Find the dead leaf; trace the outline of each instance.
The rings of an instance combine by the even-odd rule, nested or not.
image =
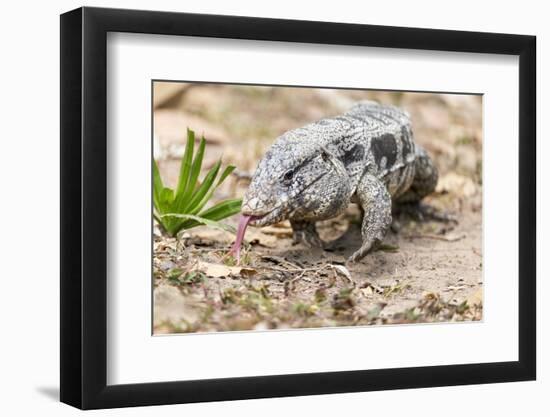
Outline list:
[[[352,278],[351,274],[347,268],[345,266],[341,265],[331,265],[332,268],[345,277],[351,282],[352,282]]]
[[[211,263],[202,261],[199,261],[197,265],[194,269],[202,272],[206,275],[212,277],[218,278],[222,278],[232,276],[240,276],[244,277],[249,278],[256,274],[257,274],[257,270],[248,266],[230,266],[222,264]]]
[[[206,275],[212,277],[226,277],[230,275],[236,275],[240,273],[243,268],[236,266],[229,266],[221,264],[209,263],[210,262],[199,261],[196,269],[201,271]]]
[[[439,299],[440,298],[439,294],[432,292],[424,292],[421,297],[428,301],[434,301]]]
[[[241,275],[244,277],[249,278],[257,274],[258,271],[256,269],[248,267],[242,267],[240,271],[240,275]]]
[[[369,286],[365,288],[362,288],[361,290],[362,294],[367,297],[373,295],[374,293],[373,287]]]
[[[384,289],[380,286],[370,282],[365,282],[362,286],[363,293],[366,294],[371,295],[375,293],[381,294],[384,293]]]

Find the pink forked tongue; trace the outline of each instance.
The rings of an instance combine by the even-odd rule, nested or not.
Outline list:
[[[243,240],[247,226],[252,217],[248,215],[241,215],[239,221],[236,237],[236,239],[228,254],[233,256],[237,260],[237,264],[241,263],[240,262],[240,253]]]

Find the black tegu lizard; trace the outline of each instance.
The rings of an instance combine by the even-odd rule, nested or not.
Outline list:
[[[350,261],[356,261],[362,258],[382,241],[392,221],[392,203],[415,203],[434,191],[438,178],[438,171],[424,149],[415,143],[409,115],[399,108],[368,101],[358,103],[341,116],[326,118],[285,133],[277,139],[259,163],[243,200],[241,221],[236,242],[233,248],[237,255],[247,224],[260,227],[290,219],[295,241],[317,246],[323,245],[314,226],[316,221],[329,219],[343,212],[351,201],[358,203],[364,212],[362,223],[362,246],[351,256]]]

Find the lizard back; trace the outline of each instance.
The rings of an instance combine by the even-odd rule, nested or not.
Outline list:
[[[355,189],[362,175],[367,172],[385,181],[392,195],[405,189],[414,175],[414,163],[416,156],[416,147],[411,128],[410,116],[404,111],[392,105],[381,105],[375,102],[368,101],[356,104],[347,112],[339,116],[322,119],[300,128],[285,133],[275,142],[271,151],[276,155],[278,150],[292,149],[292,158],[295,164],[308,158],[325,148],[342,161],[350,178],[352,188]]]

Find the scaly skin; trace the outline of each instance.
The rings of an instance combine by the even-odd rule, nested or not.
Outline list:
[[[426,152],[414,142],[410,119],[407,113],[393,106],[385,106],[372,102],[360,102],[343,115],[324,119],[285,133],[276,140],[259,164],[243,200],[242,213],[253,217],[250,224],[259,227],[290,219],[296,241],[315,246],[322,245],[315,229],[315,221],[330,219],[344,211],[350,202],[359,202],[364,212],[362,227],[363,245],[351,256],[350,261],[357,261],[374,249],[383,239],[392,221],[392,203],[417,203],[435,189],[438,177],[437,170]]]

